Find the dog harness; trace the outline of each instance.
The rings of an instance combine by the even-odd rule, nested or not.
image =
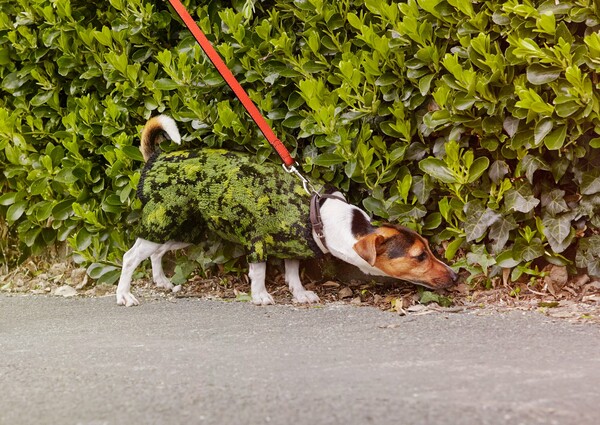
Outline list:
[[[158,152],[145,164],[138,187],[138,196],[144,205],[138,231],[138,237],[161,244],[169,240],[192,243],[196,243],[205,240],[207,232],[213,232],[222,238],[242,245],[250,263],[266,261],[267,257],[303,259],[320,255],[321,251],[313,239],[309,215],[309,196],[295,177],[283,171],[281,167],[270,163],[259,164],[250,156],[235,152],[213,149],[198,149],[165,153]]]

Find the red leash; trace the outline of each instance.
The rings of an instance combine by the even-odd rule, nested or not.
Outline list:
[[[289,167],[293,165],[294,161],[289,152],[283,144],[277,137],[258,109],[223,61],[204,34],[190,15],[183,4],[178,0],[169,0],[170,3],[200,45],[205,53],[248,112],[266,138],[277,152],[286,166]],[[287,171],[295,172],[292,169]]]

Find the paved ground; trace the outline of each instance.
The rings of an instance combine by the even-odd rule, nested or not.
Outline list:
[[[116,307],[113,298],[69,299],[36,296],[0,297],[0,425],[39,424],[393,424],[599,424],[600,415],[600,326],[552,322],[540,314],[472,312],[401,317],[369,308],[335,305],[306,309],[289,306],[256,307],[250,304],[188,299],[173,301],[145,299],[137,308]]]

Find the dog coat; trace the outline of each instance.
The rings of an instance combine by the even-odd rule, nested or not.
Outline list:
[[[196,243],[204,240],[207,232],[213,232],[222,238],[237,243],[243,247],[250,263],[266,261],[268,256],[299,259],[313,257],[321,252],[314,241],[309,218],[309,197],[297,178],[283,171],[281,167],[274,164],[258,164],[252,157],[240,153],[214,149],[198,149],[165,153],[158,152],[145,164],[138,187],[138,196],[144,205],[137,236],[158,243],[173,241]]]

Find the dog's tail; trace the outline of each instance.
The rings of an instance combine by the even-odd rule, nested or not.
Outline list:
[[[142,131],[140,149],[145,162],[152,156],[156,149],[156,146],[165,140],[171,140],[177,144],[181,144],[181,137],[175,121],[170,117],[165,115],[161,115],[152,118],[147,122]]]

